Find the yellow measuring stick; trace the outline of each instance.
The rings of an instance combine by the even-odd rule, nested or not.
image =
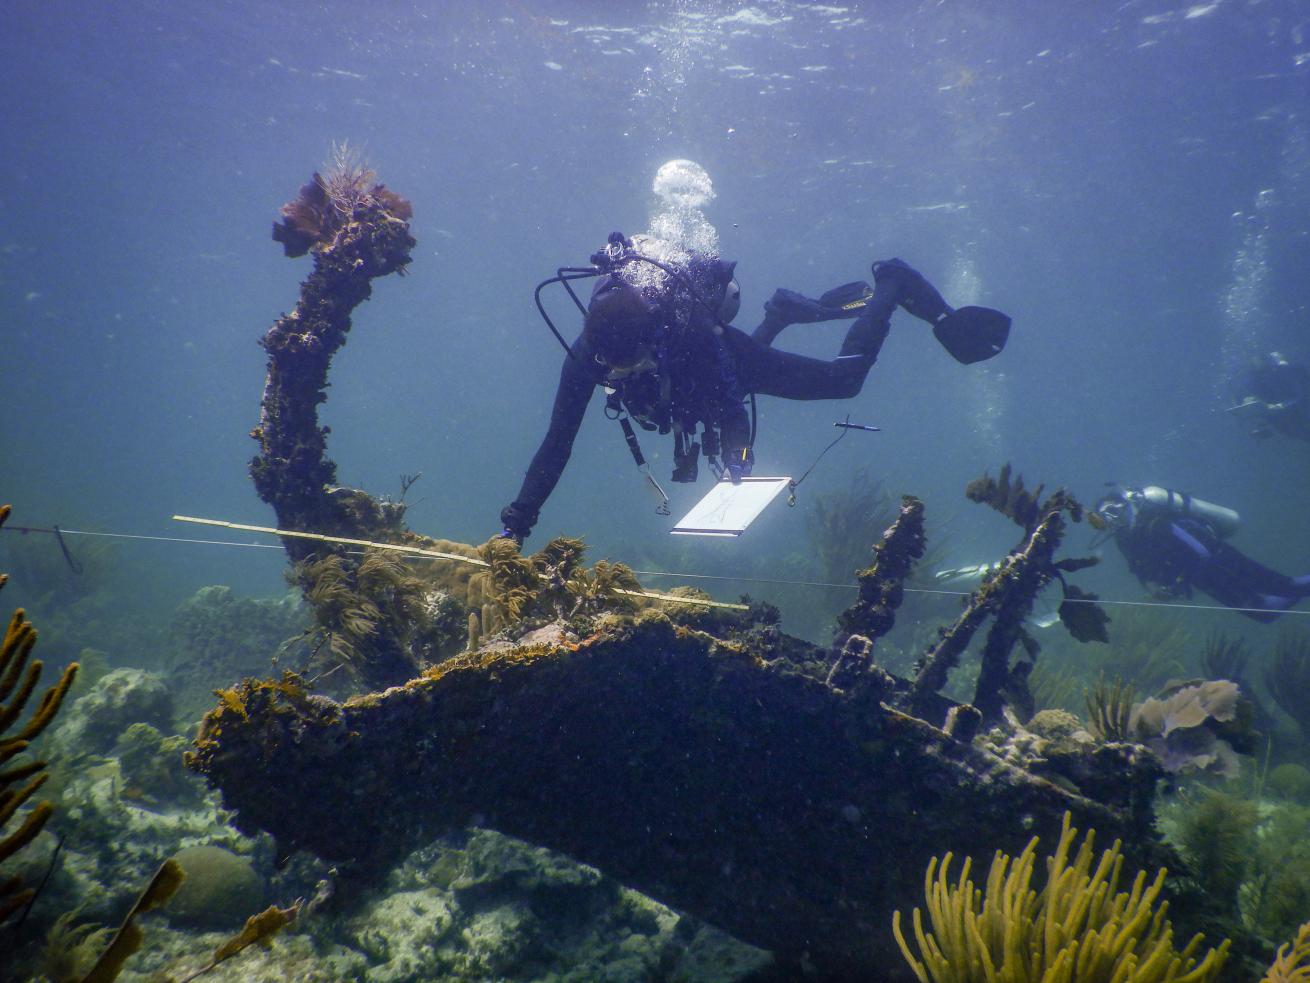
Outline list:
[[[321,534],[236,523],[228,521],[194,517],[174,514],[171,519],[178,521],[220,527],[229,529],[340,544],[359,546],[464,562],[483,567],[489,567],[488,563],[482,559],[451,553],[403,545],[332,536]]]
[[[491,566],[488,562],[479,558],[424,548],[283,529],[175,514],[171,518],[176,521],[219,527],[227,529],[378,549],[468,563],[485,568]],[[748,610],[748,605],[695,598],[689,598],[657,592],[618,590],[620,594],[684,604],[738,610]]]

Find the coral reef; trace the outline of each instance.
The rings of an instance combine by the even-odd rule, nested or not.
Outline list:
[[[473,576],[469,586],[469,609],[478,620],[477,633],[483,637],[521,621],[569,621],[596,616],[604,611],[632,610],[635,606],[634,596],[641,594],[641,587],[627,565],[601,561],[589,572],[582,561],[586,548],[580,539],[557,537],[532,556],[523,557],[514,541],[495,537],[479,549],[488,567]]]
[[[11,832],[6,829],[47,780],[45,760],[27,760],[29,746],[53,722],[78,671],[76,662],[65,669],[58,681],[43,693],[26,722],[22,722],[23,715],[40,682],[44,663],[31,658],[38,634],[21,609],[17,609],[10,620],[0,644],[0,766],[0,833],[0,865],[8,862],[34,840],[51,817],[55,807],[48,801],[36,801]],[[0,923],[29,905],[35,890],[24,885],[21,879],[7,870],[0,870]],[[0,506],[0,526],[10,517],[11,505]],[[8,578],[0,573],[0,589]]]
[[[1067,493],[1030,492],[1005,469],[970,486],[969,497],[997,507],[1024,528],[1019,546],[929,653],[912,685],[873,664],[870,641],[889,627],[913,560],[922,553],[922,515],[914,511],[886,535],[837,653],[789,639],[754,611],[738,625],[713,624],[723,638],[677,625],[639,590],[628,568],[602,562],[588,572],[579,540],[557,540],[530,557],[502,538],[478,548],[432,541],[405,528],[404,505],[338,486],[318,418],[329,367],[375,277],[402,270],[409,258],[408,206],[379,186],[357,158],[344,155],[285,209],[275,237],[293,254],[313,252],[314,267],[296,308],[265,334],[268,369],[251,477],[284,531],[342,537],[365,550],[287,534],[282,539],[314,618],[317,671],[343,666],[370,692],[339,702],[317,693],[297,674],[225,688],[203,722],[189,763],[220,788],[241,829],[273,833],[280,856],[302,848],[341,864],[349,880],[368,878],[432,837],[480,817],[496,829],[563,852],[778,954],[790,966],[810,961],[833,978],[856,977],[888,964],[888,940],[850,941],[911,887],[908,869],[947,845],[976,850],[1019,849],[1028,831],[1055,831],[1065,810],[1125,837],[1148,859],[1160,848],[1151,834],[1151,793],[1159,766],[1135,745],[1098,744],[1080,730],[1035,739],[1009,727],[1033,712],[1026,682],[1038,645],[1023,627],[1037,594],[1058,578],[1065,594],[1060,617],[1076,640],[1105,640],[1106,617],[1065,575],[1094,561],[1054,558],[1069,519],[1079,521],[1083,510]],[[972,706],[955,706],[938,692],[977,630],[991,619]],[[368,544],[434,548],[465,558],[398,559]],[[971,741],[982,722],[1002,724],[997,754]],[[435,945],[449,911],[415,898],[431,914]],[[1027,657],[1010,665],[1017,644]]]
[[[856,974],[888,958],[876,937],[852,948],[852,932],[889,914],[888,900],[911,891],[917,869],[948,842],[979,850],[1017,841],[1017,814],[1050,831],[1067,808],[1151,851],[1149,795],[1112,809],[1041,779],[886,706],[885,673],[841,692],[795,670],[790,660],[766,664],[742,644],[722,642],[651,615],[573,643],[565,639],[468,653],[398,688],[338,703],[307,694],[294,680],[242,683],[207,718],[190,762],[219,786],[241,829],[273,832],[282,851],[303,848],[366,873],[474,815],[492,817],[496,828],[595,865],[618,880],[793,960],[805,951],[835,976]],[[1115,771],[1120,788],[1155,778],[1120,760]]]
[[[176,924],[223,930],[240,926],[250,912],[264,904],[265,885],[248,860],[222,847],[213,845],[186,846],[171,858],[182,868],[186,878],[165,909],[170,920]]]
[[[108,754],[131,724],[146,723],[168,733],[172,731],[174,707],[171,691],[162,675],[138,669],[120,668],[107,673],[97,686],[77,696],[50,735],[51,754],[67,761],[86,754]]]
[[[930,931],[926,931],[919,907],[913,910],[913,926],[917,957],[901,930],[899,910],[892,921],[896,941],[920,983],[965,983],[997,980],[1076,981],[1080,983],[1176,983],[1216,980],[1227,958],[1228,941],[1200,956],[1203,938],[1197,934],[1180,953],[1173,946],[1173,930],[1160,899],[1167,871],[1161,868],[1149,883],[1145,871],[1138,872],[1128,893],[1118,890],[1124,860],[1119,841],[1096,859],[1090,831],[1073,854],[1077,833],[1066,817],[1056,850],[1046,863],[1047,879],[1040,892],[1032,888],[1038,838],[1034,837],[1016,859],[997,850],[983,890],[970,879],[971,859],[966,859],[955,884],[948,878],[952,854],[930,861],[925,878],[925,898]]]
[[[123,786],[121,794],[124,798],[135,799],[157,806],[172,805],[192,806],[198,804],[203,795],[203,785],[185,768],[183,756],[190,742],[180,735],[166,736],[150,724],[139,722],[129,726],[119,738],[116,749]]]
[[[320,669],[347,668],[369,690],[404,682],[428,666],[530,615],[568,619],[628,604],[626,594],[640,589],[628,568],[602,561],[589,572],[580,564],[581,543],[559,540],[530,559],[519,556],[512,542],[494,539],[479,550],[420,537],[404,527],[404,502],[380,501],[362,492],[335,486],[335,465],[326,455],[326,430],[317,424],[317,406],[324,401],[330,360],[345,343],[353,310],[370,295],[372,279],[404,270],[415,242],[408,232],[409,204],[376,183],[374,174],[348,149],[339,151],[326,177],[317,176],[283,212],[284,220],[274,231],[291,256],[313,251],[314,271],[302,285],[298,307],[268,330],[262,343],[269,356],[260,425],[251,433],[262,448],[249,468],[259,496],[275,509],[280,529],[443,550],[470,557],[472,564],[425,559],[421,573],[385,550],[368,549],[360,555],[322,541],[286,536],[283,541],[315,620]]]
[[[1156,783],[1164,773],[1157,758],[1145,748],[1129,742],[1099,743],[1073,714],[1062,710],[1043,710],[1036,714],[1023,726],[1007,720],[982,734],[975,741],[1006,762],[1032,775],[1047,780],[1072,793],[1088,797],[1126,814],[1143,814],[1150,811]]]
[[[650,979],[729,981],[770,965],[769,956],[625,888],[590,867],[488,830],[475,829],[452,834],[414,852],[340,919],[341,933],[372,962],[361,978],[370,983],[417,980]]]

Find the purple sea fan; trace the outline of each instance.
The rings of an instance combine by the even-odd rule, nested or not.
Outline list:
[[[1214,680],[1185,684],[1135,705],[1130,716],[1129,732],[1158,755],[1168,772],[1202,771],[1234,778],[1238,773],[1240,762],[1234,749],[1220,734],[1228,724],[1240,724],[1238,717],[1242,698],[1238,684],[1228,680]]]

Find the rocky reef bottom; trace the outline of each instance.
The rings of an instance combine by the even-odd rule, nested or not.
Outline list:
[[[279,868],[271,837],[241,835],[198,778],[184,775],[186,790],[166,803],[153,796],[179,789],[161,784],[128,791],[119,754],[111,750],[67,784],[62,793],[70,808],[57,833],[45,832],[24,856],[19,874],[32,883],[52,872],[34,910],[0,961],[0,979],[55,983],[81,979],[107,941],[107,929],[120,921],[162,857],[176,857],[188,874],[183,886],[160,912],[142,917],[146,942],[118,979],[132,983],[161,983],[193,972],[254,913],[270,902],[287,904],[297,897],[313,899],[294,924],[264,947],[254,946],[205,974],[206,980],[252,983],[293,980],[311,983],[518,980],[659,980],[719,983],[758,977],[773,966],[772,956],[625,887],[591,867],[488,829],[468,828],[451,832],[413,851],[368,887],[336,878],[330,866],[303,856]],[[149,685],[149,674],[124,673]]]

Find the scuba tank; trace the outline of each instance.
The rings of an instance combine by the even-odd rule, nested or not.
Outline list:
[[[1167,512],[1173,515],[1196,518],[1209,524],[1221,538],[1227,538],[1237,531],[1241,523],[1240,515],[1235,510],[1194,497],[1187,493],[1152,485],[1147,485],[1136,491],[1138,509],[1145,512]]]

